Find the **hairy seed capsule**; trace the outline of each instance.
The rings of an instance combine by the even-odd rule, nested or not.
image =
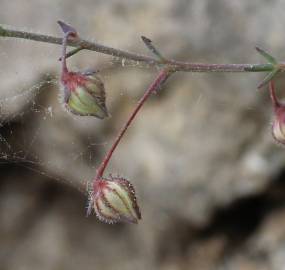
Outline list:
[[[61,93],[64,106],[67,110],[77,115],[84,116],[94,116],[102,119],[108,116],[107,109],[105,103],[105,92],[104,85],[100,78],[96,74],[95,72],[87,72],[83,73],[77,72],[72,72],[68,70],[66,60],[66,49],[68,40],[76,41],[80,40],[79,39],[77,32],[73,27],[59,20],[58,22],[64,34],[62,45],[62,55],[61,59],[62,63],[61,78],[62,89],[63,89]]]
[[[122,178],[117,177],[110,179],[102,179],[96,180],[93,187],[93,191],[91,195],[91,202],[94,210],[97,216],[101,221],[112,224],[113,223],[120,222],[137,223],[141,218],[141,214],[137,202],[133,185],[127,180]]]
[[[277,140],[278,143],[285,144],[285,104],[281,103],[278,99],[275,92],[275,89],[273,81],[270,81],[269,86],[271,101],[273,106],[274,112],[274,118],[272,126],[272,133],[273,137]]]
[[[276,107],[275,116],[275,118],[272,125],[272,132],[273,136],[279,143],[284,144],[285,144],[285,107],[284,105],[280,105],[277,109]]]
[[[108,116],[108,112],[105,103],[105,92],[104,85],[100,78],[93,72],[80,73],[74,72],[64,72],[61,79],[63,90],[62,96],[65,108],[69,111],[77,115],[84,116],[94,116],[102,119]]]

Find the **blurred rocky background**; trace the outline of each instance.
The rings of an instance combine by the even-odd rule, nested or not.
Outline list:
[[[106,225],[98,221],[95,216],[85,218],[87,199],[85,191],[86,183],[92,180],[97,166],[137,101],[156,74],[157,70],[134,67],[121,67],[108,56],[92,52],[81,52],[68,61],[73,70],[92,68],[100,69],[107,91],[107,104],[112,117],[104,121],[91,118],[79,118],[64,112],[58,102],[58,86],[60,46],[30,41],[0,38],[0,270],[99,269],[175,270],[186,269],[243,269],[248,270],[285,269],[285,149],[275,144],[270,134],[271,108],[267,89],[256,90],[257,84],[265,74],[174,74],[160,93],[149,100],[114,155],[108,172],[122,175],[132,181],[136,188],[143,218],[139,225]],[[49,0],[12,1],[1,0],[0,23],[23,29],[57,36],[61,34],[56,22],[59,18],[76,27],[82,37],[110,46],[139,53],[149,54],[140,39],[141,34],[151,38],[163,54],[171,58],[196,62],[225,63],[264,63],[253,48],[258,45],[270,51],[280,59],[284,56],[285,1],[279,0],[228,1],[224,0],[145,0],[82,0]],[[282,74],[277,81],[278,95],[282,96],[285,82]]]

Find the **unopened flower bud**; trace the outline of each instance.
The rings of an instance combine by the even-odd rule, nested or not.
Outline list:
[[[279,143],[284,144],[285,144],[285,105],[278,101],[277,97],[276,97],[274,85],[272,81],[270,83],[270,94],[274,110],[274,118],[272,126],[272,134],[273,136]]]
[[[99,179],[94,181],[93,190],[91,196],[91,208],[92,206],[98,218],[102,221],[108,223],[124,222],[133,223],[138,223],[138,220],[141,219],[141,214],[137,202],[133,185],[127,180],[119,177],[117,177],[110,179]]]
[[[95,74],[91,72],[86,73],[68,72],[63,72],[61,81],[63,86],[63,100],[65,108],[69,111],[77,115],[84,116],[94,116],[102,119],[108,116],[107,109],[105,103],[105,92],[104,85],[100,78]]]

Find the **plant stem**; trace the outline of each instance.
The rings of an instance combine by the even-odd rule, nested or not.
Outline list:
[[[276,95],[275,88],[273,80],[272,79],[269,83],[270,96],[273,106],[275,110],[280,107],[280,104]]]
[[[72,50],[65,54],[65,57],[66,59],[74,55],[80,51],[85,49],[81,47],[77,47],[79,48],[76,48]],[[62,60],[63,57],[60,57],[59,60],[59,61],[63,61]]]
[[[137,105],[124,125],[120,131],[119,134],[115,140],[108,153],[106,154],[104,159],[100,165],[97,171],[96,177],[95,177],[94,181],[101,179],[113,153],[120,142],[125,133],[139,111],[147,99],[151,94],[156,92],[159,88],[168,78],[173,72],[167,69],[163,69],[157,76],[156,78],[146,91],[139,101],[138,101]]]
[[[63,38],[62,47],[62,58],[61,56],[62,60],[62,75],[68,72],[67,66],[66,63],[66,52],[67,40],[70,33],[66,33]]]
[[[186,62],[171,60],[162,61],[151,57],[128,52],[116,49],[78,38],[79,39],[73,40],[68,40],[67,43],[68,46],[85,48],[83,49],[94,51],[123,59],[137,62],[142,65],[145,64],[150,66],[167,67],[174,71],[195,72],[266,72],[274,70],[274,66],[272,63],[262,64],[214,64],[196,63]],[[10,29],[6,26],[0,25],[0,36],[5,37],[10,37],[19,38],[54,44],[62,45],[62,38],[30,32]]]

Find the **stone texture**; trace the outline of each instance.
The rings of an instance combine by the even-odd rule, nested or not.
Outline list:
[[[285,256],[283,240],[285,236],[284,225],[284,150],[273,143],[269,127],[271,110],[266,89],[257,92],[256,86],[264,74],[175,74],[158,95],[149,100],[113,157],[109,172],[122,175],[132,181],[136,187],[143,216],[142,222],[137,226],[118,225],[110,226],[99,223],[95,217],[85,218],[86,197],[85,186],[94,176],[96,168],[125,119],[155,75],[156,71],[129,67],[122,68],[113,65],[110,57],[91,52],[82,52],[68,61],[73,69],[99,68],[107,90],[107,102],[112,118],[102,121],[90,118],[78,118],[64,112],[58,102],[59,46],[9,39],[0,39],[0,81],[0,139],[1,165],[0,198],[0,263],[2,269],[130,269],[283,269]],[[281,58],[284,46],[283,19],[284,1],[270,1],[183,0],[133,1],[39,1],[2,0],[0,13],[1,23],[49,34],[61,35],[55,21],[61,19],[75,26],[81,35],[113,47],[148,54],[140,39],[141,34],[150,37],[165,55],[176,59],[203,62],[238,63],[264,61],[254,50],[255,45],[267,48]],[[284,88],[284,80],[280,77],[278,89]]]

